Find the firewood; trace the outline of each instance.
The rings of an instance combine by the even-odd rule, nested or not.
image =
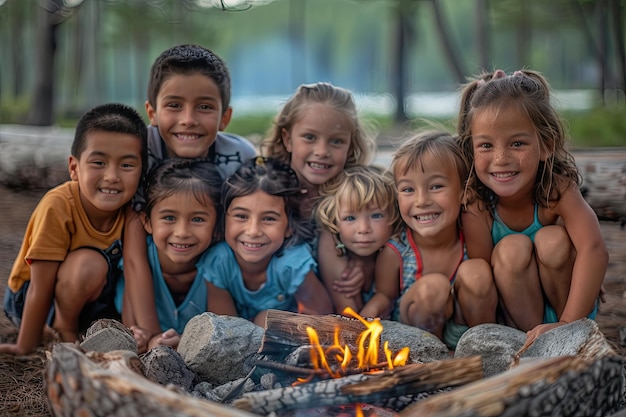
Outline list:
[[[207,401],[197,399],[179,390],[171,389],[152,382],[141,375],[140,361],[135,353],[128,351],[115,351],[107,353],[90,353],[91,359],[76,345],[65,343],[54,345],[47,374],[47,393],[53,414],[58,417],[74,415],[95,416],[136,416],[167,417],[175,415],[185,417],[215,416],[220,417],[253,417],[248,412]]]
[[[366,374],[354,375],[342,378],[330,379],[308,384],[270,390],[245,393],[242,397],[233,402],[234,406],[253,413],[266,414],[275,411],[285,411],[326,406],[334,406],[358,403],[366,403],[398,410],[419,399],[425,397],[430,393],[482,379],[482,363],[480,357],[459,359],[451,359],[425,364],[413,364],[372,375]]]
[[[318,333],[319,341],[322,346],[329,346],[333,344],[335,328],[339,327],[341,330],[340,334],[342,341],[352,348],[356,347],[356,340],[365,327],[359,320],[337,315],[308,315],[276,310],[268,310],[266,319],[265,332],[260,350],[261,354],[272,354],[289,353],[302,346],[310,343],[306,328],[311,326]]]
[[[607,356],[594,360],[586,359],[576,356],[558,356],[560,357],[532,359],[509,371],[465,386],[448,393],[444,393],[408,407],[401,413],[402,417],[417,417],[478,416],[513,416],[517,417],[555,415],[573,416],[606,415],[617,409],[624,393],[623,359],[617,356]]]

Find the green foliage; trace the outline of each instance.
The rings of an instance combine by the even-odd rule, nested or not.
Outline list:
[[[27,97],[23,96],[18,99],[7,99],[0,101],[0,124],[18,124],[23,123],[26,118],[28,112],[30,100]]]
[[[565,120],[568,127],[568,132],[572,145],[583,147],[599,147],[626,146],[626,119],[624,116],[624,107],[616,106],[611,108],[596,108],[586,112],[565,112],[561,115]]]

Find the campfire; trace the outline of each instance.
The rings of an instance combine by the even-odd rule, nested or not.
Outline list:
[[[212,396],[196,394],[205,376],[191,366],[196,359],[208,360],[213,355],[201,350],[194,358],[163,348],[169,359],[195,374],[193,396],[188,395],[192,387],[167,388],[165,384],[172,382],[173,368],[168,368],[159,383],[152,382],[145,358],[129,351],[85,352],[76,345],[61,343],[53,349],[47,378],[47,392],[54,415],[108,415],[198,416],[205,415],[247,417],[263,415],[282,417],[335,416],[368,416],[391,417],[401,415],[437,416],[462,414],[471,410],[490,409],[489,413],[476,412],[472,415],[500,415],[511,405],[528,410],[537,405],[547,406],[543,398],[552,391],[563,393],[570,401],[602,404],[604,410],[614,409],[623,395],[623,362],[608,351],[591,359],[578,356],[547,357],[519,367],[512,373],[506,372],[494,378],[483,379],[483,362],[480,356],[457,358],[448,357],[423,364],[412,349],[414,329],[399,327],[406,347],[396,340],[383,340],[383,324],[378,320],[366,319],[351,311],[344,312],[346,316],[313,316],[270,310],[264,330],[242,319],[208,314],[198,320],[192,339],[202,345],[210,345],[212,336],[219,351],[226,354],[216,360],[223,363],[225,355],[234,357],[235,361],[221,369],[230,369],[240,362],[236,357],[241,349],[225,332],[240,330],[243,336],[258,332],[259,344],[247,358],[246,374],[211,389]],[[593,395],[570,392],[578,386],[594,386],[603,400],[597,403]],[[536,392],[538,401],[534,402],[528,392]],[[454,414],[438,413],[454,407]],[[602,340],[595,338],[594,345],[602,347]]]
[[[394,356],[386,340],[383,346],[383,350],[386,361],[379,362],[380,341],[383,328],[379,318],[369,321],[362,317],[348,307],[344,310],[343,315],[358,319],[366,328],[356,338],[357,352],[353,353],[349,345],[339,337],[342,329],[339,325],[335,326],[333,336],[333,343],[325,348],[320,342],[318,332],[311,326],[306,327],[310,345],[309,351],[312,368],[319,372],[311,372],[307,378],[298,378],[297,384],[310,383],[316,375],[326,374],[331,378],[340,378],[352,374],[363,372],[379,372],[383,369],[392,369],[406,364],[409,354],[409,347],[404,347]]]

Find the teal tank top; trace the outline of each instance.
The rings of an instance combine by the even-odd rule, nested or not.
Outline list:
[[[524,230],[519,232],[511,229],[502,221],[498,215],[496,210],[494,209],[492,213],[494,219],[491,231],[493,243],[495,246],[503,237],[513,234],[523,234],[529,237],[534,243],[534,238],[538,230],[543,227],[538,218],[538,204],[534,203],[534,216],[533,223]]]

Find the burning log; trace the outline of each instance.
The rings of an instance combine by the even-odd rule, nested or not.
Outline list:
[[[260,354],[274,354],[289,353],[304,345],[310,345],[310,340],[306,328],[311,327],[316,329],[319,337],[319,341],[322,346],[328,346],[333,345],[335,329],[340,327],[342,340],[351,347],[356,347],[356,340],[363,331],[365,327],[359,320],[339,315],[308,315],[276,310],[268,310],[266,320],[265,331],[260,350]]]
[[[417,416],[424,417],[471,416],[513,416],[517,417],[554,415],[571,416],[608,415],[619,408],[620,401],[624,395],[623,359],[618,356],[607,356],[594,360],[586,359],[576,356],[561,356],[545,359],[534,359],[509,371],[428,399],[405,409],[400,416],[407,417]]]
[[[150,381],[143,376],[141,362],[135,353],[128,351],[115,351],[107,353],[89,352],[89,357],[75,344],[61,343],[54,346],[47,374],[47,392],[53,414],[58,417],[76,415],[109,417],[118,415],[133,416],[149,415],[155,417],[181,416],[186,417],[214,416],[219,417],[253,417],[249,413],[215,403],[194,398],[180,391],[170,389]]]
[[[362,373],[346,377],[326,380],[308,384],[270,390],[247,393],[233,402],[233,406],[258,414],[268,414],[274,411],[285,411],[325,406],[333,406],[357,403],[366,403],[399,410],[432,392],[455,386],[466,384],[482,378],[482,362],[479,356],[460,359],[451,359],[425,364],[411,364],[372,375]]]

